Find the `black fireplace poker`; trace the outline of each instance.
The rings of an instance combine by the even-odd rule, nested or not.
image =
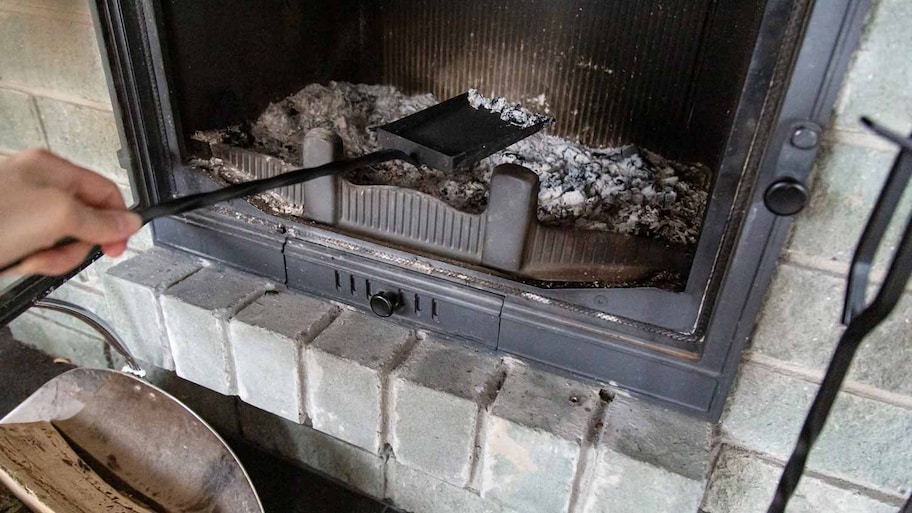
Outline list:
[[[811,449],[823,429],[856,352],[864,338],[890,314],[902,296],[912,273],[912,215],[907,222],[904,231],[882,285],[870,303],[864,304],[869,282],[869,275],[876,252],[893,217],[904,191],[912,178],[912,137],[903,137],[864,117],[863,124],[879,135],[898,145],[901,150],[895,161],[863,232],[853,257],[848,280],[843,321],[847,326],[838,343],[823,380],[800,433],[798,440],[780,479],[775,495],[767,513],[782,513],[798,485]],[[912,513],[912,495],[901,511],[901,513]]]
[[[448,172],[456,172],[541,130],[553,122],[551,118],[529,113],[516,106],[508,106],[497,111],[472,104],[468,92],[396,121],[376,128],[379,143],[383,149],[360,157],[332,162],[318,167],[293,170],[276,176],[232,185],[218,190],[173,199],[150,207],[133,209],[145,224],[156,218],[180,214],[219,203],[309,181],[323,176],[334,175],[395,160],[402,160],[417,166],[422,165]],[[65,246],[77,241],[68,237],[58,241],[52,248]],[[24,258],[0,268],[0,274],[21,264]],[[516,113],[522,113],[522,119],[517,120]]]

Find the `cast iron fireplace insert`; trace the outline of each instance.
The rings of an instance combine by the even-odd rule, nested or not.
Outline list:
[[[473,87],[520,101],[543,97],[556,121],[550,133],[596,147],[637,145],[676,161],[700,163],[708,172],[706,205],[694,241],[673,244],[636,234],[613,234],[526,223],[495,222],[488,214],[459,212],[412,191],[331,181],[298,192],[304,215],[287,215],[253,198],[153,223],[155,244],[204,256],[274,280],[296,290],[369,310],[372,297],[397,303],[391,320],[475,343],[565,372],[610,383],[698,416],[718,419],[794,213],[807,202],[806,180],[868,8],[868,0],[578,0],[554,3],[542,0],[420,1],[315,0],[205,1],[97,0],[93,8],[122,136],[121,163],[130,173],[137,200],[144,205],[225,185],[219,177],[203,172],[195,162],[215,151],[226,163],[252,172],[276,173],[292,164],[239,147],[201,146],[194,133],[253,122],[268,106],[311,84],[338,82],[391,85],[408,94],[433,93],[440,101]],[[484,247],[515,239],[523,249],[512,266],[486,259]],[[396,220],[406,200],[425,206],[414,214],[429,234],[407,233]],[[341,205],[325,215],[308,211],[308,196],[331,194]],[[55,282],[35,281],[18,293],[48,291]]]

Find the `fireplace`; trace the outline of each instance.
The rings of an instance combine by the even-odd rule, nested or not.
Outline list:
[[[825,6],[801,0],[706,1],[444,2],[359,1],[162,2],[98,0],[96,13],[117,99],[124,145],[121,155],[142,204],[220,187],[232,179],[278,173],[291,167],[322,162],[358,148],[337,146],[331,133],[304,141],[305,127],[294,125],[295,144],[270,151],[252,128],[271,107],[300,122],[300,111],[286,99],[301,92],[384,86],[404,98],[431,94],[440,101],[475,87],[544,110],[557,120],[548,133],[580,152],[617,162],[633,159],[652,174],[644,184],[620,187],[638,220],[648,203],[655,222],[634,222],[624,229],[587,223],[588,217],[549,218],[542,205],[547,175],[525,167],[494,168],[480,188],[481,203],[467,208],[415,189],[354,177],[326,178],[293,189],[154,222],[156,244],[204,256],[283,283],[291,289],[352,305],[443,336],[476,343],[569,373],[610,383],[702,417],[718,418],[792,216],[807,199],[806,178],[865,13],[865,1],[843,0]],[[682,230],[665,230],[684,183],[695,199]],[[205,136],[221,130],[217,141]]]

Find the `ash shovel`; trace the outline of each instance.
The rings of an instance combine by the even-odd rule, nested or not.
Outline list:
[[[128,363],[124,372],[101,369],[76,368],[49,381],[0,421],[0,482],[36,513],[113,511],[122,512],[263,513],[263,507],[242,465],[221,437],[192,411],[172,396],[136,376],[141,373],[124,345],[103,321],[80,307],[59,300],[42,300],[34,306],[74,315],[99,331],[113,348],[124,355]]]
[[[550,118],[528,113],[516,108],[490,110],[484,107],[476,108],[470,102],[469,93],[465,93],[386,125],[376,128],[379,143],[383,149],[357,158],[332,162],[318,167],[294,170],[273,177],[232,185],[219,190],[177,198],[146,208],[133,210],[142,217],[144,224],[156,218],[178,214],[267,191],[394,160],[403,160],[416,165],[423,165],[449,172],[455,172],[539,131],[552,122]],[[65,238],[55,243],[54,248],[75,242],[73,238]],[[0,268],[0,273],[19,265],[24,258]],[[521,113],[521,120],[509,115],[517,112]]]

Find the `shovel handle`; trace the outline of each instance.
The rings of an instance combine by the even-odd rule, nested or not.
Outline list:
[[[213,191],[195,194],[169,200],[144,209],[136,208],[131,210],[141,216],[143,225],[159,217],[176,215],[223,202],[241,198],[279,188],[297,184],[325,176],[337,174],[393,160],[402,160],[417,164],[411,156],[399,150],[381,150],[362,156],[350,159],[331,162],[321,166],[294,170],[272,177],[235,184]],[[18,266],[34,252],[0,268],[0,274]],[[57,241],[50,249],[60,248],[78,241],[70,236]]]

